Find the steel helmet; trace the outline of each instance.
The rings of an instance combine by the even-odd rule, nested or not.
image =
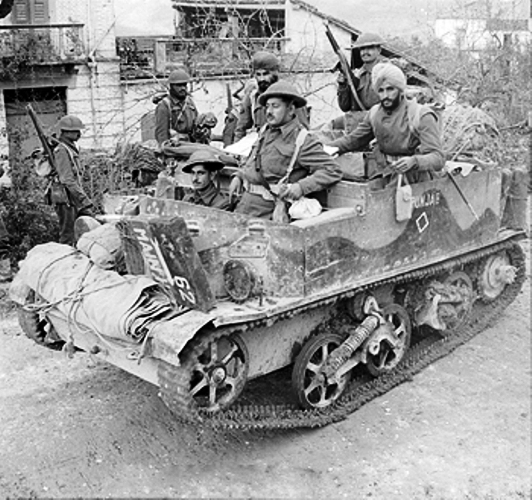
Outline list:
[[[186,71],[179,69],[171,72],[168,79],[168,83],[171,84],[188,84],[190,81],[190,77],[189,75]]]
[[[207,170],[211,171],[216,171],[221,169],[224,167],[224,163],[220,160],[219,156],[211,151],[207,150],[198,150],[191,155],[189,159],[182,168],[183,173],[191,173],[192,168],[196,165],[203,165]]]
[[[82,121],[77,117],[73,115],[66,115],[59,120],[57,124],[57,129],[61,130],[70,131],[82,131],[85,127]]]
[[[295,86],[287,82],[282,81],[278,81],[270,86],[264,93],[260,95],[259,99],[259,103],[263,106],[265,105],[268,98],[273,97],[279,97],[289,99],[293,101],[295,106],[298,108],[305,106],[307,102],[305,98],[303,98],[297,90]]]
[[[362,33],[351,47],[353,49],[358,49],[366,47],[377,46],[381,47],[384,43],[383,39],[380,35],[373,33]]]
[[[280,66],[278,58],[274,54],[270,52],[264,51],[259,51],[254,54],[252,60],[252,67],[253,71],[260,69],[271,71],[278,71]]]

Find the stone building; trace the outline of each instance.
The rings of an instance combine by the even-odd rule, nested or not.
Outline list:
[[[124,132],[123,103],[118,60],[115,45],[113,0],[14,0],[12,7],[0,21],[0,131],[0,154],[25,154],[39,145],[25,107],[30,103],[39,115],[44,127],[49,131],[58,118],[67,113],[78,115],[87,126],[80,142],[83,147],[104,148],[111,146]]]

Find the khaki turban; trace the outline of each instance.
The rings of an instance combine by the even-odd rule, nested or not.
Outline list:
[[[405,91],[407,85],[406,81],[406,77],[402,70],[397,66],[391,63],[377,63],[372,71],[372,81],[375,92],[379,89],[385,81],[392,86],[397,88],[401,91]]]

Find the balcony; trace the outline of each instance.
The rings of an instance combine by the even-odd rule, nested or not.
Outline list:
[[[268,50],[281,55],[284,50],[284,46],[287,39],[279,37],[271,38],[178,38],[174,37],[158,38],[141,37],[131,38],[118,37],[117,42],[117,50],[121,63],[121,76],[126,79],[165,75],[177,67],[185,67],[193,75],[202,77],[235,75],[249,72],[249,61],[253,53],[259,50]]]
[[[6,25],[0,26],[0,76],[14,78],[37,66],[53,66],[83,64],[86,60],[86,54],[83,39],[83,24],[58,24]]]

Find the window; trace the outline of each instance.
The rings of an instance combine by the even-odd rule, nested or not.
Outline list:
[[[48,0],[15,0],[12,13],[13,24],[45,24],[49,22],[49,15]]]

